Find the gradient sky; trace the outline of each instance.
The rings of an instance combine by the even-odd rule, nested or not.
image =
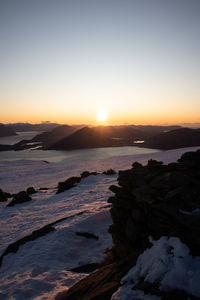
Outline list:
[[[39,122],[43,120],[48,120],[71,124],[85,123],[95,124],[97,111],[104,108],[108,113],[108,124],[156,124],[190,122],[200,122],[200,0],[117,0],[113,1],[105,0],[70,0],[0,0],[0,94],[1,114],[0,122],[15,122],[20,121]]]

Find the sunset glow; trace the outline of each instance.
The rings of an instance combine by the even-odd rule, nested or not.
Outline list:
[[[45,0],[25,1],[21,0],[17,1],[0,1],[0,32],[1,38],[0,61],[0,84],[1,122],[38,122],[46,120],[68,124],[93,124],[106,121],[106,116],[97,116],[97,107],[106,107],[109,112],[109,124],[166,124],[190,122],[200,122],[200,90],[199,86],[200,78],[200,44],[199,40],[200,30],[200,1],[159,1],[155,0],[110,2],[104,0],[100,1],[49,1]]]
[[[97,114],[97,120],[100,122],[104,122],[107,118],[107,112],[104,110],[100,110]]]

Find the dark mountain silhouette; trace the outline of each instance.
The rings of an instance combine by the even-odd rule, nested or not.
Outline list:
[[[11,128],[5,125],[1,124],[0,125],[0,137],[12,136],[17,135],[15,131],[16,130],[14,130]]]
[[[175,125],[166,126],[150,125],[130,125],[130,127],[140,130],[146,133],[146,136],[149,137],[160,133],[165,132],[182,128],[181,126]]]
[[[63,139],[57,143],[56,143],[47,149],[64,150],[76,149],[87,148],[110,147],[118,146],[133,145],[134,139],[143,139],[145,134],[141,131],[137,129],[132,128],[128,126],[99,126],[97,127],[85,127],[77,131],[68,137]]]
[[[63,126],[59,126],[50,131],[45,132],[37,135],[30,141],[33,142],[41,142],[43,146],[43,148],[49,147],[51,145],[56,143],[62,139],[65,138],[75,132],[77,129],[71,126],[67,125],[61,125]]]
[[[45,123],[36,124],[24,123],[13,123],[6,125],[11,128],[17,132],[35,131],[48,131],[53,129],[60,125],[56,123],[47,122],[43,122]]]
[[[173,130],[168,132],[164,132],[154,136],[147,139],[144,145],[146,147],[154,148],[159,149],[166,150],[171,149],[188,147],[193,146],[199,146],[200,144],[200,129],[180,128],[182,129]]]

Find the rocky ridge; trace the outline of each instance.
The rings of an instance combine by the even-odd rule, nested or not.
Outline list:
[[[177,237],[189,247],[191,255],[200,256],[200,240],[197,238],[200,233],[200,214],[198,213],[200,206],[200,150],[193,152],[188,152],[182,155],[178,162],[165,165],[161,162],[153,160],[149,160],[147,165],[143,166],[139,163],[135,162],[130,170],[120,171],[118,179],[118,186],[113,185],[109,188],[115,195],[109,198],[108,202],[112,204],[111,213],[113,223],[109,228],[114,244],[113,248],[109,254],[109,258],[105,261],[103,266],[76,284],[66,292],[59,294],[56,299],[110,299],[112,295],[121,285],[121,279],[124,275],[136,262],[139,255],[146,249],[150,247],[149,236],[152,236],[156,240],[163,236],[173,237]],[[192,295],[188,295],[185,291],[175,290],[171,290],[167,292],[160,292],[158,283],[152,285],[144,281],[140,283],[140,289],[147,293],[159,296],[162,299],[181,299],[199,299]]]

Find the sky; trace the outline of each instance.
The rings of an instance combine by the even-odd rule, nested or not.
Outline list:
[[[196,122],[200,121],[200,0],[194,0],[51,0],[0,0],[0,122],[4,123],[13,122],[30,122],[34,123],[46,120],[68,124],[96,124],[98,112],[104,110],[107,114],[107,124],[174,124]]]

